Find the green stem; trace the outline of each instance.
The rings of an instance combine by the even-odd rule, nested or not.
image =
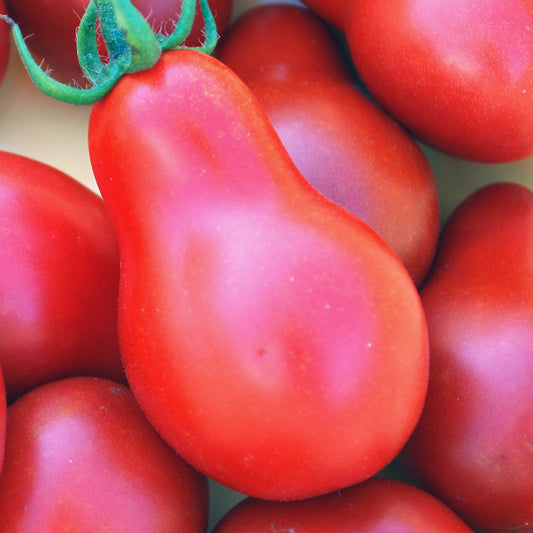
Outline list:
[[[112,35],[116,33],[115,28],[121,30],[131,53],[131,60],[127,72],[136,72],[149,69],[157,63],[161,54],[161,47],[152,29],[142,14],[133,5],[130,0],[95,0],[99,9],[99,16],[105,41],[106,38],[105,28],[108,23],[113,30],[107,34]],[[111,55],[113,52],[113,46],[106,42]]]
[[[82,18],[78,30],[78,35],[84,37],[77,40],[77,47],[78,61],[86,78],[94,85],[100,74],[106,65],[101,61],[97,43],[96,23],[98,17],[98,13],[95,2],[91,1],[86,10],[85,14]]]
[[[64,84],[54,79],[37,64],[31,55],[18,25],[8,15],[0,15],[0,19],[6,21],[11,27],[15,45],[32,81],[45,94],[64,102],[80,105],[92,104],[105,96],[124,74],[149,69],[157,63],[163,51],[178,48],[191,48],[209,54],[213,52],[218,39],[216,24],[207,0],[199,0],[205,27],[205,39],[202,46],[188,47],[182,45],[192,28],[196,7],[196,0],[183,0],[182,12],[174,31],[167,36],[154,32],[140,12],[131,4],[131,0],[91,0],[82,19],[78,30],[77,45],[78,59],[83,72],[91,84],[89,88],[82,89]],[[110,57],[105,64],[100,57],[97,40],[97,21]]]
[[[92,0],[96,7],[100,30],[109,55],[109,62],[113,62],[122,56],[129,48],[123,30],[118,27],[112,5],[109,2],[109,0]],[[96,48],[98,49],[98,44],[96,35],[91,35],[90,40],[95,43]],[[85,40],[78,35],[78,46]]]
[[[209,55],[213,53],[218,41],[219,37],[215,20],[207,0],[200,0],[200,7],[204,22],[205,32],[205,39],[203,45],[197,48],[200,51]]]
[[[54,98],[64,102],[80,105],[92,104],[105,96],[125,73],[122,65],[118,62],[108,66],[107,79],[105,83],[86,89],[82,89],[64,84],[50,77],[35,61],[31,55],[26,45],[19,27],[13,20],[6,16],[0,14],[0,19],[4,20],[10,24],[15,44],[30,77],[36,86],[44,93]]]
[[[160,36],[160,45],[163,50],[173,49],[179,47],[185,40],[190,33],[193,25],[196,11],[196,0],[183,0],[182,4],[182,8],[179,19],[172,33],[167,36]]]

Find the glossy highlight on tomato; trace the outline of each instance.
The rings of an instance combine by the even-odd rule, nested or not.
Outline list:
[[[428,375],[427,328],[416,288],[400,259],[369,226],[316,191],[298,171],[256,98],[232,70],[208,55],[187,49],[165,52],[154,68],[123,77],[108,95],[93,106],[89,127],[89,150],[96,180],[116,227],[121,259],[119,302],[120,343],[129,384],[142,409],[161,435],[193,466],[216,481],[245,494],[274,499],[294,499],[318,495],[368,478],[394,458],[414,428],[424,402]]]

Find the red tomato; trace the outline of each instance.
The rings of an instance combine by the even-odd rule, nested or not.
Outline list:
[[[76,50],[76,30],[90,0],[5,0],[11,17],[17,22],[24,36],[27,36],[26,42],[37,62],[43,61],[44,67],[49,68],[52,77],[67,84],[87,85],[79,66]],[[182,0],[132,0],[132,4],[145,16],[155,30],[166,34],[172,31],[181,11]],[[223,33],[229,21],[233,7],[233,0],[210,0],[209,4],[215,17],[219,33]],[[193,29],[186,41],[187,45],[198,45],[203,39],[203,22],[198,8]]]
[[[218,48],[217,57],[235,71],[249,86],[262,104],[293,160],[307,180],[322,193],[361,218],[377,231],[401,258],[417,285],[421,284],[430,266],[436,246],[439,227],[439,207],[437,189],[430,165],[420,148],[395,122],[356,90],[343,55],[335,40],[324,24],[307,9],[292,5],[265,5],[247,11],[226,33]]]
[[[231,69],[206,54],[188,50],[165,52],[154,68],[123,77],[110,93],[93,107],[89,127],[89,149],[95,177],[116,226],[121,256],[121,281],[119,297],[119,325],[123,357],[129,382],[139,403],[159,432],[187,461],[214,480],[249,495],[278,499],[304,498],[346,486],[371,476],[397,454],[417,422],[425,396],[428,373],[427,332],[418,292],[404,266],[383,239],[359,219],[319,194],[297,170],[256,98]]]
[[[437,499],[421,490],[401,482],[377,477],[346,489],[315,498],[296,502],[269,502],[260,500],[246,499],[228,512],[214,529],[213,533],[270,533],[274,532],[315,533],[390,533],[394,532],[423,533],[473,533],[470,529],[449,509]]]
[[[10,45],[10,40],[11,32],[10,28],[8,24],[0,20],[0,82],[2,81],[5,75],[9,61]],[[7,15],[7,8],[4,0],[0,0],[0,14]]]
[[[444,231],[434,267],[421,293],[429,327],[431,363],[429,394],[421,421],[407,447],[403,458],[410,471],[426,488],[444,501],[477,531],[533,531],[533,307],[533,194],[523,186],[507,183],[487,186],[472,194],[454,213]]]
[[[455,156],[479,161],[502,162],[533,156],[533,16],[533,2],[529,0],[359,0],[355,2],[332,2],[328,0],[303,0],[306,4],[340,27],[346,36],[354,63],[364,83],[375,98],[394,116],[425,143]]]
[[[0,262],[2,274],[0,278],[0,364],[3,370],[7,394],[10,401],[37,385],[63,377],[82,374],[124,380],[118,340],[117,321],[117,304],[119,273],[119,257],[116,237],[110,217],[100,197],[69,176],[52,167],[22,156],[0,151]]]
[[[4,533],[58,533],[107,531],[117,533],[205,533],[207,521],[207,480],[180,458],[164,442],[147,421],[127,388],[111,381],[97,378],[70,378],[41,386],[20,398],[9,407],[4,468],[0,478],[0,530]]]

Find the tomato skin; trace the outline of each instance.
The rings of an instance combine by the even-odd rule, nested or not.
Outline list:
[[[324,24],[308,9],[292,5],[264,5],[248,11],[229,28],[218,48],[217,57],[235,71],[258,97],[296,165],[310,183],[329,198],[361,218],[377,231],[401,258],[417,285],[421,284],[429,269],[435,249],[439,230],[439,204],[436,183],[428,161],[420,148],[398,125],[359,92],[353,84],[344,56]]]
[[[340,26],[346,36],[354,63],[369,92],[396,118],[425,143],[451,155],[482,162],[506,162],[533,156],[533,36],[533,3],[529,0],[455,0],[446,2],[403,0],[361,0],[351,3],[351,13],[345,14]],[[305,4],[327,16],[330,12],[329,0],[305,0]]]
[[[269,498],[295,499],[333,490],[370,476],[394,458],[416,423],[424,400],[428,369],[427,334],[418,294],[404,266],[386,243],[365,224],[315,191],[297,170],[256,98],[230,69],[212,57],[194,51],[180,50],[166,53],[153,69],[124,77],[107,96],[93,107],[89,127],[89,146],[94,175],[117,228],[122,265],[119,298],[119,327],[123,358],[129,383],[144,412],[160,433],[189,463],[216,481],[245,494]]]
[[[294,502],[271,502],[247,498],[239,503],[224,516],[214,529],[213,533],[269,533],[273,531],[307,533],[387,533],[394,531],[416,533],[468,533],[472,531],[456,515],[437,499],[417,488],[402,482],[375,477],[355,486],[312,499]]]
[[[9,402],[39,384],[74,375],[95,375],[125,381],[120,355],[117,325],[119,258],[116,236],[112,222],[101,198],[73,178],[50,166],[24,156],[0,151],[0,262],[2,269],[0,280],[0,358]]]
[[[44,61],[44,65],[50,69],[50,75],[61,82],[69,84],[75,83],[84,86],[88,83],[80,69],[76,51],[76,32],[89,0],[5,0],[10,15],[19,25],[24,36],[28,36],[26,42],[37,62]],[[132,0],[132,4],[146,17],[155,30],[170,33],[181,11],[182,0]],[[233,0],[210,0],[209,4],[215,17],[218,31],[221,35],[228,24],[233,8]],[[203,39],[203,22],[198,9],[191,34],[186,40],[187,45],[199,45]],[[102,55],[106,48],[102,46]]]
[[[110,531],[129,533],[162,532],[205,533],[207,520],[207,481],[173,452],[148,423],[127,387],[104,379],[87,377],[66,379],[38,387],[9,406],[4,470],[0,476],[0,529],[4,532],[28,533],[38,531],[46,533]]]
[[[531,254],[533,243],[533,194],[523,186],[507,183],[486,186],[474,193],[459,206],[444,229],[435,264],[421,295],[428,322],[430,341],[430,384],[424,413],[401,458],[409,471],[426,488],[449,505],[476,531],[533,531],[533,455],[530,444],[533,440],[533,392],[531,386],[533,375],[533,264]]]

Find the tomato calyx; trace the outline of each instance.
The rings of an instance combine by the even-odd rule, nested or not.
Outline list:
[[[146,70],[154,66],[159,59],[163,51],[181,48],[195,49],[208,54],[212,53],[217,43],[218,35],[215,21],[207,0],[200,0],[200,7],[205,26],[205,40],[201,46],[190,47],[183,44],[192,29],[196,8],[196,0],[184,0],[180,17],[173,32],[167,35],[153,31],[144,17],[129,0],[91,0],[81,20],[77,36],[77,51],[79,64],[90,85],[87,89],[65,84],[54,79],[33,59],[18,24],[7,15],[0,15],[2,19],[10,25],[17,50],[30,77],[36,86],[44,93],[55,99],[68,103],[80,105],[92,104],[104,97],[125,74]],[[108,55],[105,61],[101,59],[98,47],[98,29],[100,30]]]

